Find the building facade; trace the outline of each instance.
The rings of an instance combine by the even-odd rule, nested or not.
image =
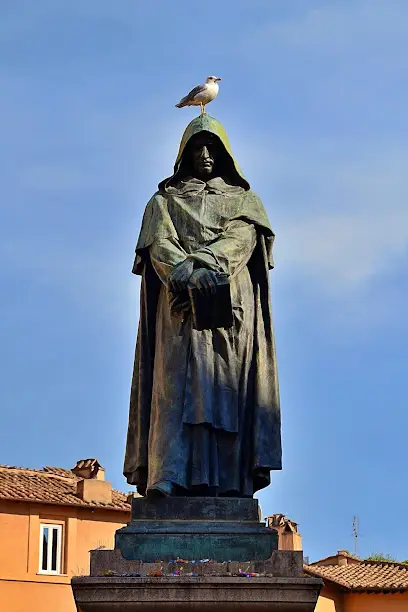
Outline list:
[[[305,573],[324,579],[324,586],[320,594],[315,612],[408,612],[408,564],[378,561],[362,560],[350,554],[346,551],[338,551],[337,554],[305,566]]]
[[[72,470],[55,467],[46,467],[40,470],[5,466],[0,466],[0,612],[76,612],[70,584],[72,576],[89,574],[89,550],[100,548],[113,549],[115,531],[130,521],[130,504],[125,494],[111,489],[110,483],[105,480],[105,472],[95,459],[80,460]],[[408,564],[362,560],[343,550],[337,554],[304,566],[305,573],[323,579],[324,583],[315,612],[408,612]],[[280,550],[302,550],[302,540],[296,524],[279,513],[266,518],[269,526],[278,530]]]
[[[315,612],[408,612],[408,564],[377,561],[363,560],[344,551],[340,550],[336,554],[310,564],[306,562],[304,566],[304,572],[309,575],[323,579],[324,585],[320,593]],[[280,550],[302,550],[302,538],[295,523],[282,514],[275,514],[266,518],[268,526],[278,531],[278,545]]]
[[[100,547],[113,548],[114,532],[129,521],[130,506],[125,495],[112,489],[110,483],[104,479],[104,470],[95,459],[81,461],[71,470],[47,466],[41,470],[0,466],[0,611],[5,612],[76,612],[69,581],[73,575],[85,575],[89,573],[89,550]]]

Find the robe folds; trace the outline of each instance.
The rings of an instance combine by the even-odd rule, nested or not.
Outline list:
[[[278,381],[269,286],[269,269],[273,267],[271,250],[274,237],[261,201],[250,189],[229,183],[218,177],[205,182],[189,177],[162,186],[147,205],[137,246],[133,272],[142,276],[139,325],[132,382],[128,431],[124,473],[129,483],[137,485],[139,490],[161,481],[171,481],[182,495],[211,494],[249,497],[270,483],[270,470],[281,470],[281,432]],[[192,259],[196,268],[206,268],[229,275],[234,324],[231,328],[198,331],[192,328],[190,314],[172,313],[169,306],[170,295],[166,282],[174,268],[187,258]]]

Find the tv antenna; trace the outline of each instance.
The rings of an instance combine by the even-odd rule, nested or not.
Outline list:
[[[358,529],[358,517],[354,515],[353,520],[353,527],[354,547],[354,555],[358,557],[358,538],[359,534]]]

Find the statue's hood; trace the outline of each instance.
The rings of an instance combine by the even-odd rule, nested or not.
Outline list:
[[[192,137],[201,132],[209,132],[217,137],[231,160],[236,173],[236,179],[238,184],[248,191],[250,187],[243,174],[243,173],[233,155],[225,129],[219,121],[212,117],[206,114],[202,114],[190,122],[186,128],[182,137],[178,153],[174,167],[174,171],[173,175],[162,181],[159,185],[159,189],[164,189],[170,182],[174,182],[180,169],[182,157],[187,144]]]

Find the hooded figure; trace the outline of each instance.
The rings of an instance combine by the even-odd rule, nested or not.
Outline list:
[[[129,483],[134,484],[141,495],[192,495],[251,497],[256,491],[270,484],[270,470],[281,470],[281,444],[278,382],[269,287],[269,271],[273,266],[271,250],[274,236],[261,201],[251,190],[232,154],[224,128],[218,121],[202,114],[188,125],[183,136],[172,176],[159,184],[159,189],[147,205],[137,246],[133,272],[142,276],[139,325],[130,402],[130,410],[124,473]],[[228,275],[233,315],[233,327],[198,330],[193,328],[189,306],[182,297],[187,286],[195,286],[202,294],[211,295],[217,282],[217,274]]]

